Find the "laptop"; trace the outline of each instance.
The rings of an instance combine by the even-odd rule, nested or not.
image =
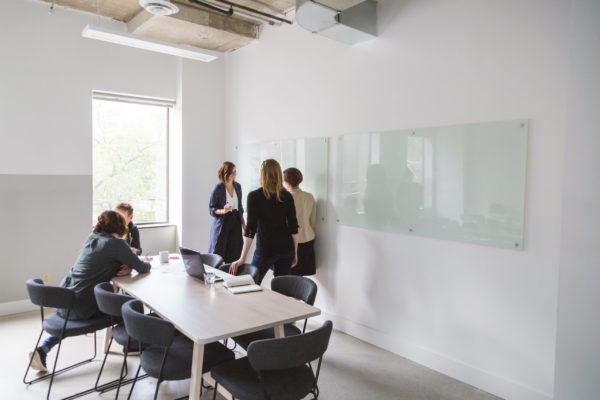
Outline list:
[[[191,276],[199,279],[204,281],[204,273],[206,272],[204,264],[202,260],[202,254],[196,251],[181,247],[179,248],[185,268],[186,272]],[[218,274],[215,282],[221,281],[223,280]]]

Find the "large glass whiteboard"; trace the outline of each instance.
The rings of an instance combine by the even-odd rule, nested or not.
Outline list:
[[[236,146],[237,179],[242,185],[245,194],[260,186],[259,174],[262,161],[271,158],[276,160],[280,163],[282,171],[290,167],[297,167],[303,173],[303,181],[300,186],[302,190],[312,193],[317,202],[317,221],[324,222],[326,218],[327,208],[327,197],[328,151],[329,139],[322,137],[315,138],[294,139]],[[246,200],[244,195],[244,206]]]
[[[341,224],[371,229],[457,240],[505,248],[523,249],[528,121],[519,120],[454,126],[348,135],[340,136],[337,143],[337,220]]]

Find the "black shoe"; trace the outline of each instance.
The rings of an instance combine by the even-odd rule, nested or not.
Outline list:
[[[46,360],[47,354],[41,347],[38,347],[34,353],[30,353],[29,355],[31,362],[31,367],[36,370],[43,372],[47,372]]]

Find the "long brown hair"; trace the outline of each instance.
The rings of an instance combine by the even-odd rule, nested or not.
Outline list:
[[[120,237],[125,236],[128,232],[128,225],[125,219],[121,214],[116,211],[110,210],[106,210],[99,215],[96,224],[93,229],[93,233],[97,233],[104,232],[102,233],[112,234],[116,233]]]
[[[273,196],[279,201],[281,201],[281,193],[283,189],[282,178],[282,173],[280,165],[275,159],[268,159],[263,161],[260,172],[260,183],[266,198],[269,199]]]

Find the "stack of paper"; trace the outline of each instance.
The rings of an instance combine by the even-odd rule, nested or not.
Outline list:
[[[224,286],[231,292],[235,294],[242,293],[258,291],[262,290],[260,286],[256,284],[250,275],[241,275],[239,276],[235,276],[228,278],[224,278]]]

